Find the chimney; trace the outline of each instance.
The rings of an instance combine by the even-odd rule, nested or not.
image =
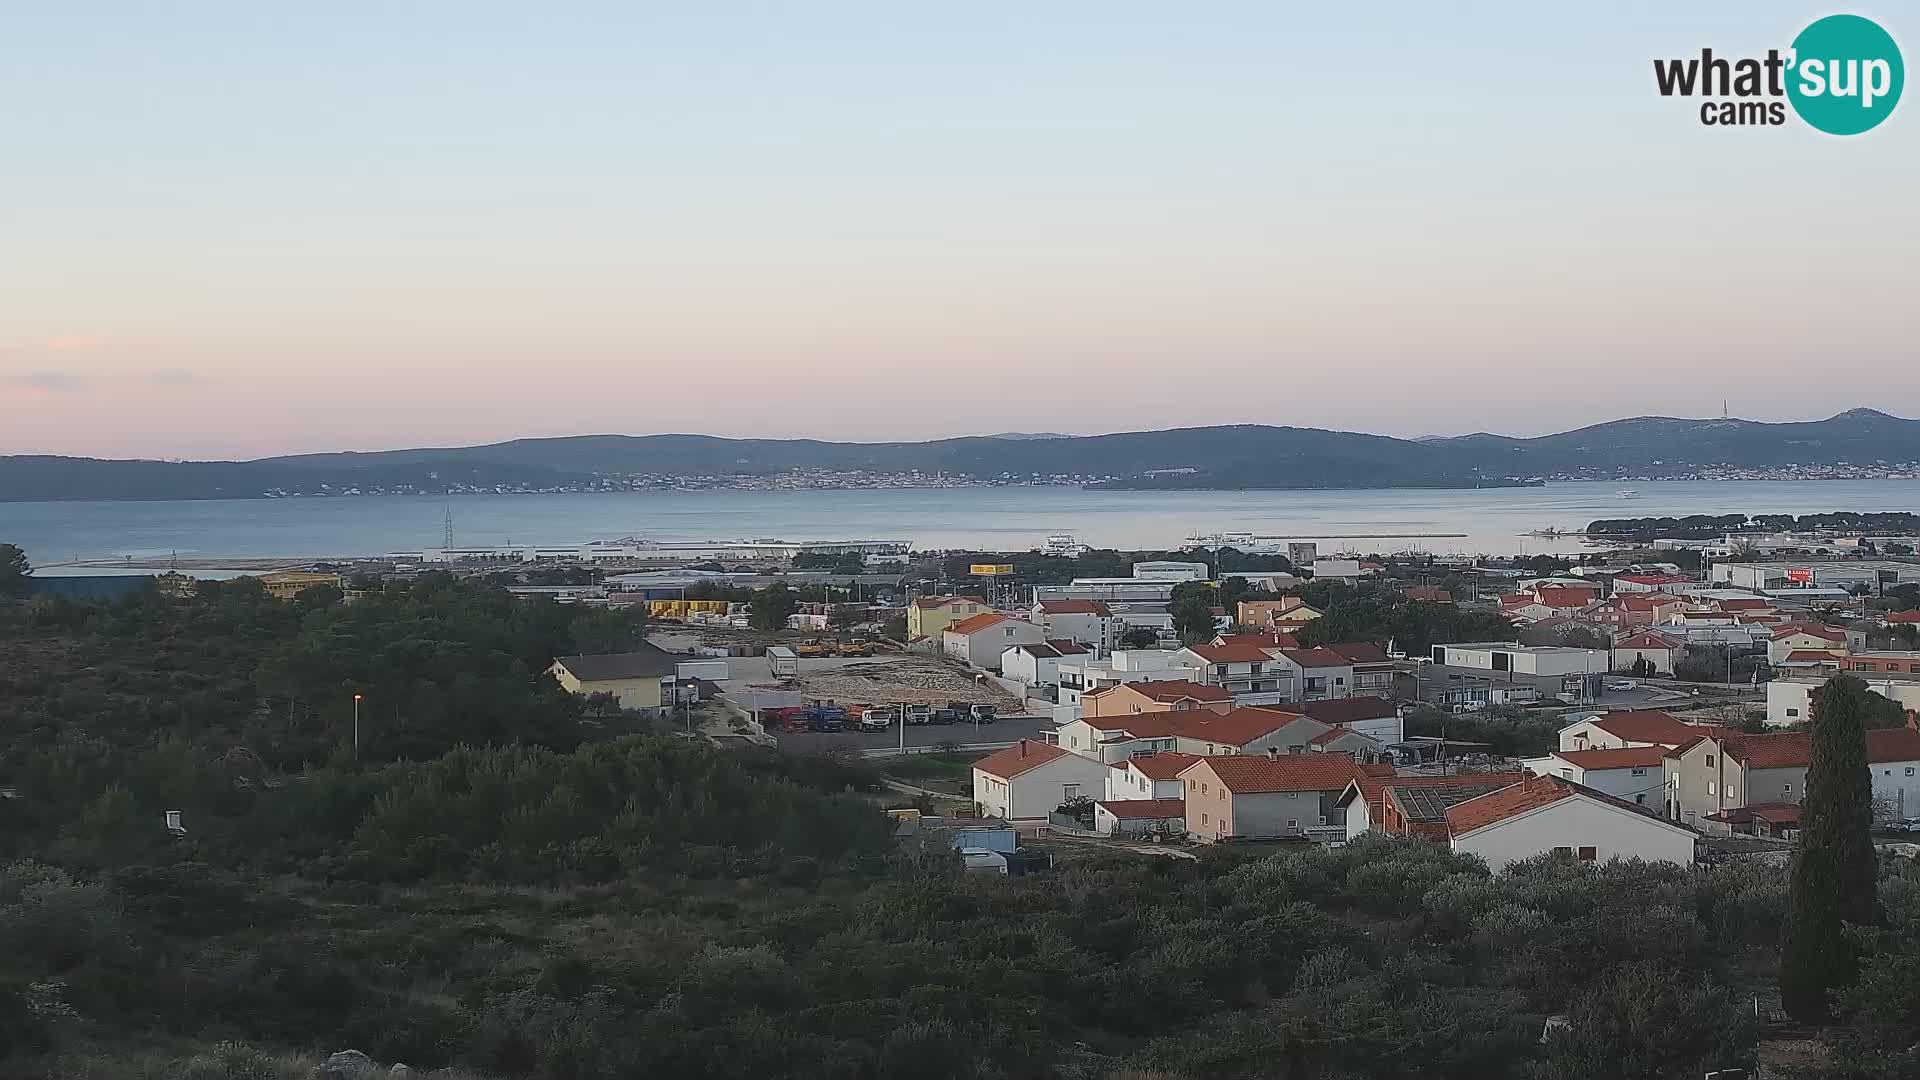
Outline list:
[[[1270,746],[1265,749],[1269,758],[1276,758],[1279,756],[1277,747]]]

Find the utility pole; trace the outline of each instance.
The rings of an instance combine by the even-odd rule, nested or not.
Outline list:
[[[360,743],[360,708],[363,697],[362,693],[356,692],[353,696],[353,726],[352,730],[353,758],[357,763],[359,759]]]

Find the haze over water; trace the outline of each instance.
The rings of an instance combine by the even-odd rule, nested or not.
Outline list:
[[[1618,483],[1560,483],[1544,487],[1467,490],[1405,490],[1128,492],[1054,487],[859,490],[794,492],[734,491],[437,497],[366,497],[174,502],[0,503],[0,541],[22,544],[36,565],[108,558],[312,558],[378,555],[441,546],[447,512],[453,513],[456,545],[563,544],[631,536],[674,541],[746,538],[912,540],[917,547],[1020,551],[1038,546],[1049,533],[1072,532],[1085,544],[1129,549],[1174,548],[1195,533],[1246,532],[1283,537],[1320,537],[1321,551],[1335,550],[1348,538],[1357,550],[1503,554],[1581,550],[1577,539],[1525,536],[1544,528],[1579,529],[1595,518],[1730,513],[1920,510],[1920,480],[1635,482],[1638,498],[1622,499]],[[1428,539],[1366,539],[1372,535],[1463,533]]]

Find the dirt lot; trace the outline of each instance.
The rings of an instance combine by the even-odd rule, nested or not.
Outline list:
[[[1004,710],[1016,710],[1022,705],[990,679],[975,680],[971,674],[954,665],[928,657],[914,655],[896,656],[866,660],[850,660],[833,669],[811,670],[804,663],[796,685],[809,698],[882,703],[918,703],[943,704],[949,700],[995,705]]]

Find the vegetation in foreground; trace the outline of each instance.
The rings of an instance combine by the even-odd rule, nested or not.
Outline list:
[[[878,776],[860,764],[716,750],[621,729],[544,695],[540,652],[572,647],[590,630],[537,603],[522,610],[442,581],[356,605],[278,604],[235,586],[93,608],[23,605],[0,609],[5,784],[20,789],[0,809],[0,1076],[291,1077],[328,1051],[354,1046],[382,1060],[502,1077],[1104,1077],[1135,1070],[1189,1077],[1685,1077],[1754,1060],[1749,994],[1771,990],[1789,894],[1785,873],[1740,864],[1711,870],[1537,860],[1499,878],[1435,845],[1381,840],[1255,856],[1222,849],[1194,861],[1095,854],[1039,879],[960,876],[950,859],[898,852],[872,792]],[[1880,869],[1881,927],[1856,936],[1860,979],[1833,1002],[1842,1025],[1828,1077],[1914,1076],[1911,1019],[1920,1008],[1920,873],[1904,862]],[[417,674],[381,692],[411,691],[385,720],[413,742],[370,742],[356,765],[321,705],[284,728],[272,662],[351,618],[342,664],[380,665],[396,649],[430,661],[352,670]],[[266,776],[232,764],[240,740],[279,767]],[[487,678],[513,704],[475,703],[457,688]],[[186,837],[160,827],[167,809],[185,811]],[[1546,1016],[1567,1016],[1568,1030],[1541,1042]],[[302,663],[284,677],[333,679]]]

